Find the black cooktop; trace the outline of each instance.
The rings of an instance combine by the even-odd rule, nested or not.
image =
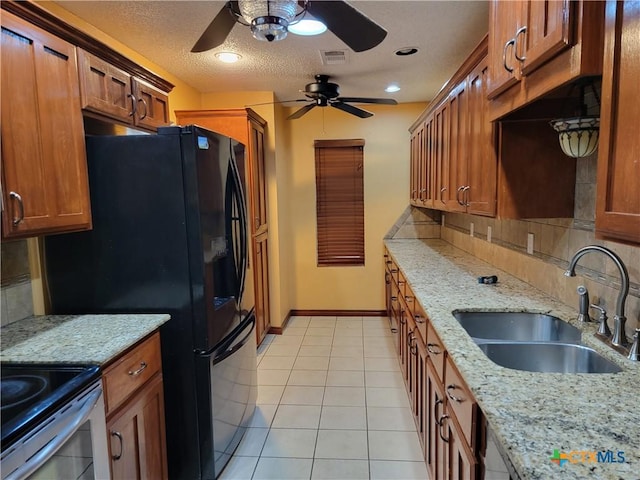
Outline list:
[[[45,419],[53,412],[86,386],[100,376],[99,367],[93,366],[30,364],[22,364],[0,363],[0,389],[1,447],[2,451]]]

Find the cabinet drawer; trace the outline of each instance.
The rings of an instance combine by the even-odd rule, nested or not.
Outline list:
[[[444,376],[445,355],[446,353],[444,346],[430,323],[427,323],[427,347],[428,357],[430,358],[436,372],[440,381],[443,382]]]
[[[451,360],[447,357],[446,361],[445,382],[445,394],[448,399],[448,404],[450,408],[454,413],[460,427],[462,433],[468,444],[473,448],[473,441],[475,438],[474,433],[476,421],[476,404],[474,399],[460,375]]]
[[[103,381],[105,393],[105,406],[107,414],[111,412],[121,404],[135,391],[141,387],[152,377],[161,370],[161,354],[159,333],[156,333],[123,356],[105,370],[103,377]]]

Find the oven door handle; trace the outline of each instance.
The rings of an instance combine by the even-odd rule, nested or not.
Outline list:
[[[90,416],[93,409],[102,395],[102,389],[98,388],[89,394],[77,411],[71,412],[58,420],[60,422],[69,422],[56,435],[53,439],[27,461],[7,476],[4,480],[19,480],[27,477],[39,469],[77,430]]]

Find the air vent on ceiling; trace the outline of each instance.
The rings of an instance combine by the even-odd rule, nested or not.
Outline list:
[[[322,57],[322,61],[324,65],[333,65],[346,64],[348,59],[347,58],[347,51],[343,50],[330,50],[326,51],[320,51],[321,57]]]

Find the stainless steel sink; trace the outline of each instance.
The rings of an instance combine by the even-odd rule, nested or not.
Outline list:
[[[603,357],[593,350],[581,345],[561,343],[527,342],[512,343],[490,342],[477,342],[480,348],[491,361],[506,368],[535,372],[578,373],[616,373],[622,370],[619,366]]]
[[[470,336],[476,339],[488,339],[506,341],[528,341],[551,342],[579,343],[581,339],[581,333],[579,329],[551,315],[527,312],[454,311],[453,315]]]

